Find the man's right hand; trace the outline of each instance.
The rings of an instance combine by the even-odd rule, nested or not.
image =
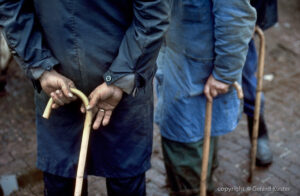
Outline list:
[[[54,102],[52,106],[53,110],[59,107],[69,103],[72,101],[76,100],[76,96],[75,96],[71,93],[70,88],[75,88],[74,82],[55,71],[56,70],[53,70],[49,71],[45,71],[39,79],[41,86],[43,90],[47,95],[51,96]]]

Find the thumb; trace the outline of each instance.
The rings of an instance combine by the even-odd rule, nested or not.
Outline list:
[[[68,97],[72,98],[73,96],[73,95],[70,90],[70,86],[72,85],[67,85],[67,82],[66,81],[62,81],[61,84],[61,88],[65,96]]]
[[[101,99],[101,94],[99,93],[94,93],[94,95],[93,93],[91,97],[90,95],[90,99],[88,107],[87,105],[87,110],[90,110],[94,108]]]

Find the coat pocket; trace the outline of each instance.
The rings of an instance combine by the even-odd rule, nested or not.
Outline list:
[[[206,0],[182,0],[182,13],[183,21],[188,22],[202,22],[202,23],[206,21],[210,18],[211,8],[211,2]]]

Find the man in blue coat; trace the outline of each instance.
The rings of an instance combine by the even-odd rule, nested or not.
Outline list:
[[[58,0],[45,1],[41,0],[20,0],[14,1],[0,0],[0,28],[2,28],[9,47],[16,60],[24,70],[35,86],[36,119],[38,150],[37,167],[44,171],[45,195],[72,195],[73,191],[80,145],[84,116],[79,110],[81,104],[70,91],[70,87],[75,87],[89,95],[90,105],[88,109],[93,110],[95,117],[92,128],[98,131],[91,132],[86,174],[107,177],[107,189],[109,195],[145,195],[145,172],[150,166],[150,157],[152,149],[153,111],[153,101],[152,82],[156,69],[155,62],[162,42],[162,38],[167,29],[170,9],[170,0],[100,0],[80,0],[76,1]],[[57,109],[53,111],[49,120],[45,120],[41,116],[50,95],[54,100],[52,107]],[[86,181],[83,193],[87,195]]]
[[[171,195],[195,195],[199,193],[204,125],[206,99],[210,100],[214,98],[212,120],[212,133],[208,173],[209,184],[208,189],[212,191],[211,177],[213,162],[213,151],[215,150],[216,136],[222,135],[234,130],[238,121],[240,102],[235,91],[231,85],[235,81],[241,82],[242,68],[245,62],[249,42],[253,33],[256,16],[255,10],[250,4],[249,0],[178,0],[173,3],[170,26],[165,39],[165,44],[161,51],[157,61],[159,69],[156,75],[157,80],[158,100],[155,119],[161,130],[164,160],[167,172],[167,178],[171,191]]]

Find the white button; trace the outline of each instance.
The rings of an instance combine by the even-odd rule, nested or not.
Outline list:
[[[111,79],[112,79],[110,75],[107,75],[109,76],[105,76],[107,77],[105,78],[107,82],[111,81]]]

